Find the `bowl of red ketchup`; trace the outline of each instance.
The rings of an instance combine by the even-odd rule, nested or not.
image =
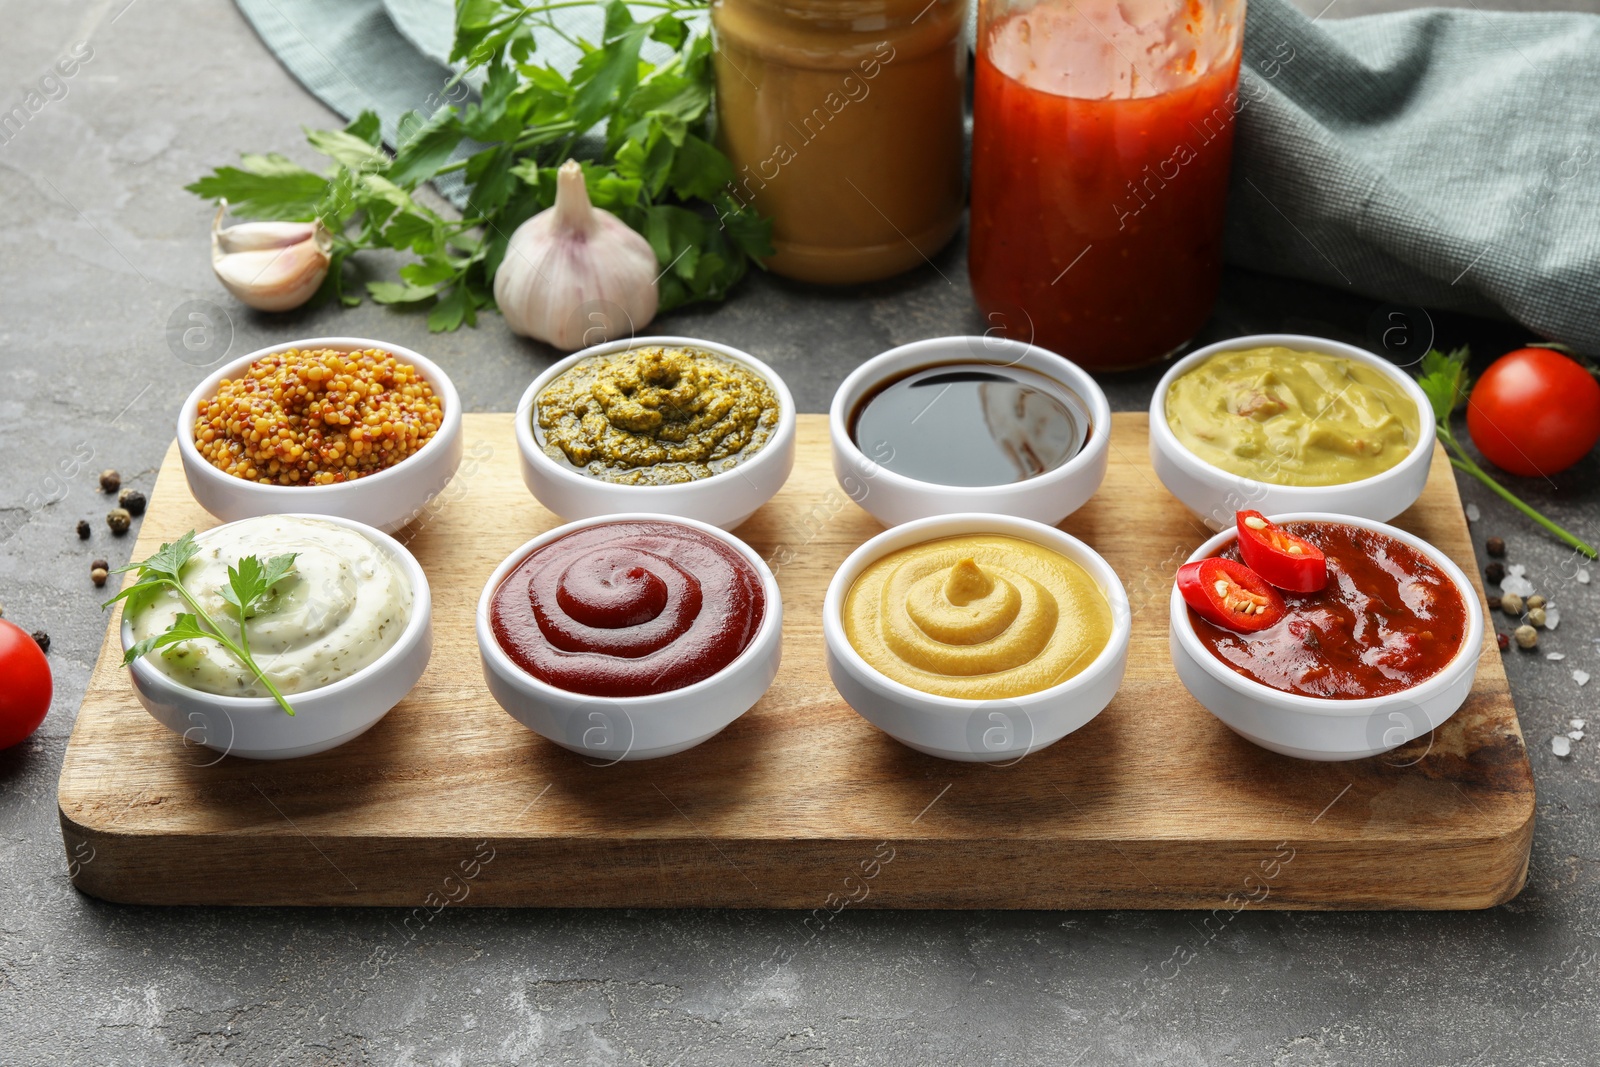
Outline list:
[[[1207,540],[1178,572],[1170,603],[1170,651],[1181,682],[1202,705],[1237,734],[1274,752],[1309,760],[1336,761],[1377,756],[1429,734],[1458,711],[1470,692],[1484,647],[1485,622],[1479,595],[1461,569],[1441,551],[1419,538],[1381,522],[1327,513],[1296,513],[1272,516],[1239,511],[1235,527]]]
[[[782,607],[777,582],[762,558],[735,536],[705,522],[636,512],[563,524],[513,551],[488,580],[478,603],[476,627],[485,679],[494,698],[514,718],[554,743],[603,763],[654,758],[684,751],[714,736],[757,703],[774,679],[780,662]]]

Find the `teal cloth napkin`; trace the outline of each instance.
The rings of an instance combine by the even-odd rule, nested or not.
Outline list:
[[[1510,316],[1540,336],[1600,352],[1600,149],[1588,144],[1600,129],[1600,16],[1428,9],[1342,20],[1310,20],[1282,0],[1249,0],[1226,244],[1227,260],[1243,267],[1315,281],[1393,303]],[[236,0],[269,49],[316,96],[346,118],[372,108],[391,138],[399,115],[410,109],[430,110],[442,103],[453,14],[450,0]],[[596,10],[558,11],[566,32],[594,37],[600,26]],[[576,53],[552,34],[544,57],[558,64],[575,62]],[[440,191],[459,201],[459,183]]]

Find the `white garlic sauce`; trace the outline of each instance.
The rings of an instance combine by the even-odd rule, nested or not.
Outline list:
[[[297,552],[294,569],[264,597],[247,623],[250,655],[285,696],[317,689],[353,674],[377,660],[398,640],[412,612],[413,591],[403,567],[386,551],[356,530],[319,520],[281,516],[267,516],[244,520],[197,535],[199,550],[181,574],[185,588],[232,640],[238,641],[238,613],[219,593],[228,586],[228,567],[253,554],[264,564],[273,556]],[[216,641],[190,640],[151,652],[147,659],[178,683],[209,693],[242,697],[270,695],[254,674]],[[161,633],[190,608],[174,589],[166,588],[136,614],[132,624],[136,641]]]

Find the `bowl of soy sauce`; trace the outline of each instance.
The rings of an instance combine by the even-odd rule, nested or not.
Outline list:
[[[829,415],[834,471],[844,492],[887,526],[938,515],[983,512],[1017,516],[1056,525],[1091,498],[1105,476],[1109,449],[1110,407],[1102,391],[1087,373],[1058,354],[1031,344],[989,336],[953,336],[905,344],[871,358],[847,377],[835,394]]]

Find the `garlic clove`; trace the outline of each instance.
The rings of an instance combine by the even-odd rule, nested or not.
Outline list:
[[[591,206],[580,165],[570,159],[558,169],[555,205],[524,222],[513,234],[494,280],[494,296],[511,330],[569,351],[635,332],[650,322],[659,307],[657,259],[647,240],[614,215]]]
[[[214,272],[225,288],[247,306],[264,311],[282,311],[299,307],[313,296],[326,277],[331,261],[331,238],[319,220],[309,223],[253,222],[223,228],[220,224],[227,205],[223,200],[212,225],[212,256]]]

